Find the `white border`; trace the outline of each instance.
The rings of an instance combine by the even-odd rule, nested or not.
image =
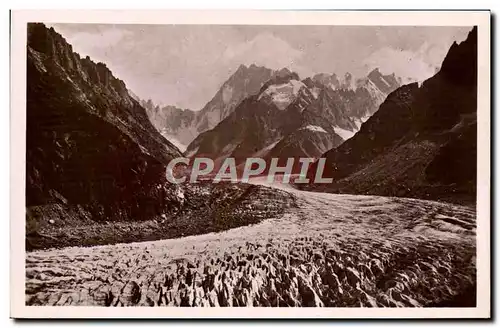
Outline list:
[[[237,11],[233,10],[215,11],[194,10],[190,11],[140,10],[131,11],[117,10],[25,10],[12,12],[11,29],[11,147],[10,161],[11,173],[11,276],[11,317],[20,318],[263,318],[459,318],[490,318],[490,141],[490,14],[486,11],[310,11]],[[306,25],[387,25],[478,26],[478,164],[477,181],[478,185],[477,202],[477,276],[478,289],[476,308],[406,308],[402,309],[386,308],[245,308],[149,308],[145,307],[123,308],[81,307],[25,307],[25,188],[26,70],[26,22],[67,23],[191,24]]]

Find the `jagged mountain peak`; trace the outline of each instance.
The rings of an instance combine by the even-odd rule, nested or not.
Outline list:
[[[377,67],[374,68],[369,72],[368,77],[370,77],[372,75],[382,75],[382,73],[381,73],[379,68]]]
[[[301,80],[300,79],[299,75],[295,72],[290,71],[288,68],[282,68],[281,70],[275,71],[270,79],[261,86],[259,94],[260,93],[265,92],[267,88],[273,85],[280,85],[289,83],[292,81],[298,82]]]
[[[191,143],[199,134],[211,129],[233,112],[236,107],[247,97],[258,94],[266,81],[269,81],[275,72],[266,67],[253,64],[247,65],[241,64],[234,72],[221,86],[214,96],[200,111],[184,110],[171,110],[167,112],[161,111],[158,113],[152,112],[148,112],[150,119],[159,131],[170,140],[176,139],[178,143],[185,146]]]
[[[229,82],[233,76],[237,76],[240,77],[249,74],[260,72],[272,71],[272,70],[264,66],[259,66],[253,63],[249,65],[241,64],[239,66],[236,70],[228,80]]]
[[[362,87],[358,90],[352,87],[353,79],[351,74],[346,74],[346,78],[339,81],[336,74],[321,73],[301,80],[298,74],[286,68],[277,71],[260,89],[259,93],[242,101],[230,115],[211,130],[201,134],[189,145],[186,152],[188,156],[207,156],[218,160],[231,156],[239,159],[255,156],[274,156],[280,158],[303,156],[308,157],[317,157],[327,150],[336,147],[356,133],[361,125],[377,108],[387,94],[371,82],[371,88]]]
[[[108,89],[110,91],[116,92],[120,97],[128,97],[128,91],[124,82],[114,76],[105,63],[92,61],[89,56],[81,58],[79,54],[73,52],[73,48],[62,35],[55,31],[53,27],[48,28],[42,23],[30,23],[28,26],[28,45],[30,49],[49,57],[55,61],[71,75],[81,75],[84,79]],[[36,62],[41,64],[41,61]]]
[[[149,219],[159,214],[165,202],[174,202],[175,196],[167,194],[163,188],[166,184],[165,168],[172,158],[183,156],[178,149],[158,133],[148,119],[145,109],[130,96],[124,82],[116,78],[105,64],[93,62],[89,57],[81,58],[59,33],[41,23],[28,23],[27,53],[26,184],[26,205],[31,206],[51,206],[55,204],[76,206],[87,213],[85,219],[123,220],[128,219]],[[160,204],[155,208],[150,207],[153,202]]]
[[[248,69],[246,65],[244,64],[240,64],[237,69],[236,72],[240,71],[244,71]]]
[[[355,89],[354,78],[350,72],[346,72],[343,77],[338,77],[336,73],[318,73],[313,76],[312,79],[314,82],[322,84],[333,89]]]
[[[335,73],[330,74],[324,73],[318,73],[313,76],[312,79],[316,84],[320,84],[329,87],[333,89],[338,89],[340,86],[340,81]]]
[[[299,99],[300,96],[307,94],[304,90],[308,90],[305,84],[296,79],[288,78],[285,80],[275,81],[275,83],[266,83],[262,89],[262,91],[259,96],[257,100],[263,100],[270,104],[274,104],[279,110],[284,110],[290,105]],[[302,106],[301,110],[304,108]]]
[[[276,77],[282,78],[287,77],[292,75],[293,73],[290,69],[286,68],[282,68],[278,70],[277,70],[275,74]]]
[[[385,75],[380,72],[379,68],[375,68],[370,71],[366,77],[362,78],[356,79],[354,84],[356,88],[364,88],[371,92],[375,94],[379,100],[379,104],[384,100],[386,96],[397,88],[402,84],[400,78],[393,73]]]
[[[450,48],[441,66],[440,73],[450,79],[458,82],[462,84],[468,84],[477,83],[477,26],[474,26],[469,33],[467,38],[459,44],[455,41]],[[474,65],[463,66],[464,59],[472,62]]]

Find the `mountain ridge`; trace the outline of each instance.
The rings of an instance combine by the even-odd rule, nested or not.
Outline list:
[[[212,129],[233,112],[236,107],[248,96],[260,94],[272,84],[277,85],[293,76],[293,79],[307,84],[312,88],[319,89],[329,87],[335,91],[346,95],[352,92],[358,94],[347,96],[348,101],[356,101],[355,97],[373,100],[370,102],[359,105],[357,110],[347,114],[355,117],[358,122],[347,126],[348,135],[352,135],[352,131],[357,130],[364,120],[373,113],[384,99],[388,92],[400,85],[394,74],[388,75],[382,75],[378,69],[374,69],[365,78],[354,79],[350,73],[346,73],[344,79],[338,80],[335,74],[319,73],[301,81],[298,75],[287,68],[273,70],[262,66],[241,64],[231,76],[224,82],[209,102],[199,111],[187,109],[178,109],[173,112],[171,108],[178,108],[170,105],[162,106],[155,105],[151,100],[139,100],[143,107],[145,107],[152,123],[163,136],[172,141],[181,149],[185,151],[191,143],[202,133]],[[346,139],[346,133],[342,137]]]
[[[376,70],[371,76],[366,78],[379,93],[374,95],[373,91],[361,86],[354,89],[336,89],[330,84],[326,85],[317,79],[307,78],[300,80],[298,74],[287,69],[281,69],[262,86],[258,94],[248,97],[237,106],[234,111],[214,128],[198,135],[187,148],[185,155],[189,157],[209,157],[220,163],[225,157],[235,157],[237,163],[243,162],[245,158],[258,156],[269,160],[273,157],[284,158],[312,157],[317,158],[326,151],[339,145],[345,140],[353,136],[366,118],[374,112],[381,101],[379,94],[385,94],[370,80],[382,75]],[[395,88],[399,85],[394,77],[392,85],[384,86]]]

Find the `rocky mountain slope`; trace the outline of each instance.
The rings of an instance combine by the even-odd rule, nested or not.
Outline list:
[[[323,155],[327,160],[326,171],[327,175],[334,178],[334,183],[326,186],[308,186],[316,190],[345,193],[372,194],[436,199],[454,201],[475,202],[476,149],[477,73],[477,31],[475,27],[464,42],[452,45],[438,73],[426,81],[419,87],[416,83],[403,86],[390,94],[377,112],[364,124],[356,135],[336,149],[332,149]]]
[[[316,158],[329,149],[336,147],[356,133],[364,120],[375,111],[381,101],[381,96],[399,86],[393,75],[384,78],[377,69],[370,73],[363,84],[354,89],[337,88],[326,75],[317,76],[301,80],[297,74],[283,68],[261,87],[260,92],[243,100],[231,114],[213,129],[199,135],[187,148],[186,156],[210,157],[220,163],[225,157],[236,157],[237,164],[249,157],[280,158],[286,162],[287,158],[309,157]]]
[[[349,115],[355,118],[365,120],[372,115],[377,110],[379,105],[384,101],[387,95],[399,87],[402,83],[401,79],[394,74],[384,75],[380,72],[378,68],[374,68],[366,77],[355,79],[350,73],[346,73],[343,78],[338,78],[335,73],[331,74],[320,73],[312,77],[313,81],[330,88],[339,92],[339,103],[345,103],[354,102],[357,103],[349,107],[350,110]]]
[[[97,203],[106,204],[127,203],[130,207],[122,215],[142,215],[135,212],[151,198],[159,196],[157,187],[164,179],[164,167],[170,159],[181,155],[180,151],[157,132],[151,124],[143,108],[129,96],[124,83],[114,77],[105,64],[92,62],[89,58],[80,58],[62,36],[41,24],[30,24],[28,28],[27,99],[27,206],[49,204],[55,201],[66,203]]]
[[[89,58],[81,58],[54,28],[47,29],[43,24],[28,24],[27,69],[26,198],[27,249],[85,244],[90,245],[124,241],[130,234],[131,225],[121,223],[129,221],[150,224],[149,232],[135,237],[135,241],[165,237],[165,226],[172,225],[184,211],[190,208],[201,209],[197,215],[204,218],[211,217],[218,218],[219,209],[212,207],[207,207],[199,193],[207,194],[204,190],[191,190],[189,186],[172,186],[166,182],[165,167],[171,159],[183,155],[175,146],[159,134],[150,122],[144,108],[130,96],[124,83],[115,77],[103,63],[95,63]],[[243,224],[247,221],[231,220],[231,213],[238,210],[238,206],[260,191],[242,187],[236,191],[221,184],[213,191],[232,205],[221,210],[229,226]],[[215,224],[210,229],[223,229],[225,225],[219,226]],[[256,213],[249,209],[250,216]]]
[[[150,101],[140,101],[146,109],[149,117],[154,126],[169,140],[174,140],[181,150],[185,150],[186,146],[201,133],[213,128],[221,121],[233,112],[236,107],[242,100],[251,95],[258,93],[263,84],[270,79],[275,72],[272,70],[264,67],[260,67],[253,64],[249,66],[241,65],[223,84],[211,100],[199,111],[195,111],[188,109],[181,109],[174,106],[161,106],[155,105]]]
[[[233,112],[238,105],[247,97],[258,94],[265,83],[278,77],[282,74],[286,76],[289,72],[285,69],[275,71],[267,68],[254,65],[249,66],[241,65],[236,71],[221,87],[212,99],[199,112],[188,109],[181,109],[174,106],[162,106],[156,105],[150,100],[137,99],[146,110],[152,123],[162,135],[175,144],[181,151],[185,151],[188,145],[200,134],[213,128]],[[324,88],[329,95],[337,105],[346,107],[346,113],[351,119],[353,124],[347,124],[345,131],[339,130],[344,140],[351,136],[358,130],[361,123],[375,112],[388,94],[400,86],[400,81],[393,75],[382,75],[376,68],[364,78],[355,80],[348,72],[343,79],[338,79],[335,74],[328,74],[322,73],[303,81],[311,87],[313,93],[318,93]],[[328,150],[335,145],[331,136],[323,149]],[[339,126],[342,126],[342,122],[338,122]]]
[[[160,133],[179,148],[183,152],[185,151],[189,141],[195,138],[198,134],[193,124],[197,112],[187,109],[183,109],[173,106],[164,106],[154,105],[151,100],[145,101],[140,99],[140,102],[145,109],[151,122]]]
[[[196,124],[198,133],[204,132],[213,128],[221,121],[232,113],[242,100],[254,94],[258,93],[263,84],[271,78],[276,73],[270,69],[252,64],[251,66],[240,65],[236,71],[222,86],[216,94],[204,107],[196,118]]]

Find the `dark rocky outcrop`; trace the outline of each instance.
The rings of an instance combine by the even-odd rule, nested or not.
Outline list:
[[[62,202],[66,204],[81,204],[97,217],[104,213],[110,219],[142,219],[158,213],[170,200],[161,187],[165,180],[165,166],[172,157],[181,156],[180,151],[159,134],[150,123],[143,108],[129,96],[125,84],[113,76],[105,64],[92,62],[89,58],[80,58],[62,36],[41,24],[28,24],[27,101],[26,205],[33,206]]]

